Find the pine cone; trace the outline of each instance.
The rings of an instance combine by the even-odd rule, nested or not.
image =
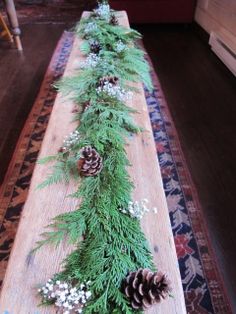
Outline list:
[[[102,78],[99,80],[99,86],[102,87],[106,84],[104,83],[111,83],[113,85],[117,85],[119,80],[118,77],[114,76],[114,77],[107,76]]]
[[[110,24],[114,25],[118,25],[119,23],[119,22],[116,16],[114,15],[116,14],[112,14],[110,18]]]
[[[91,105],[89,101],[85,102],[82,104],[82,112],[85,112],[90,106]]]
[[[126,278],[124,282],[124,290],[125,294],[130,301],[133,309],[140,309],[145,310],[152,306],[152,305],[161,301],[161,299],[165,299],[169,294],[171,290],[170,283],[166,275],[161,272],[153,272],[148,269],[140,269],[136,272],[131,272]]]
[[[90,43],[90,52],[96,54],[98,54],[100,52],[101,48],[101,46],[98,41],[94,41]]]
[[[78,170],[80,174],[80,175],[88,177],[89,176],[94,176],[98,174],[102,169],[103,165],[101,156],[99,155],[97,151],[90,146],[85,146],[87,147],[82,148],[80,152],[81,156],[79,160],[78,161]]]

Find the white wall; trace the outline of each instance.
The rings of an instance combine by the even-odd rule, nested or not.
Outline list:
[[[195,16],[195,21],[199,24],[209,33],[212,31],[221,33],[225,37],[232,48],[236,49],[236,0],[198,0],[197,5]]]

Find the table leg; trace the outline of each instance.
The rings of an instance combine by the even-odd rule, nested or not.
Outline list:
[[[21,31],[20,30],[16,12],[15,7],[14,0],[4,0],[5,5],[9,21],[10,25],[12,29],[12,33],[14,37],[16,45],[18,50],[23,50],[20,38]]]

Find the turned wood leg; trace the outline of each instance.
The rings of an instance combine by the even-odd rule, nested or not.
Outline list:
[[[13,37],[10,31],[9,30],[8,26],[6,24],[2,15],[1,14],[0,12],[0,25],[3,29],[3,31],[0,31],[0,37],[7,37],[10,42],[13,42]]]
[[[5,6],[9,21],[15,41],[16,45],[18,50],[23,50],[20,38],[21,31],[20,30],[16,12],[15,7],[14,0],[4,0]]]

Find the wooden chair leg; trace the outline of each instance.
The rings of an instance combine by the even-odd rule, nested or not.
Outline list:
[[[12,34],[11,34],[9,29],[4,20],[3,16],[2,16],[0,12],[0,25],[3,29],[3,30],[0,34],[0,38],[1,36],[3,37],[7,37],[7,39],[11,42],[13,42],[13,39]]]
[[[14,2],[14,0],[4,0],[5,5],[7,14],[8,16],[9,22],[11,26],[12,30],[12,34],[13,34],[17,49],[21,51],[23,50],[20,38],[21,31],[20,30],[16,12]]]
[[[23,51],[23,49],[20,37],[19,35],[15,35],[14,37],[17,49],[20,51]]]

